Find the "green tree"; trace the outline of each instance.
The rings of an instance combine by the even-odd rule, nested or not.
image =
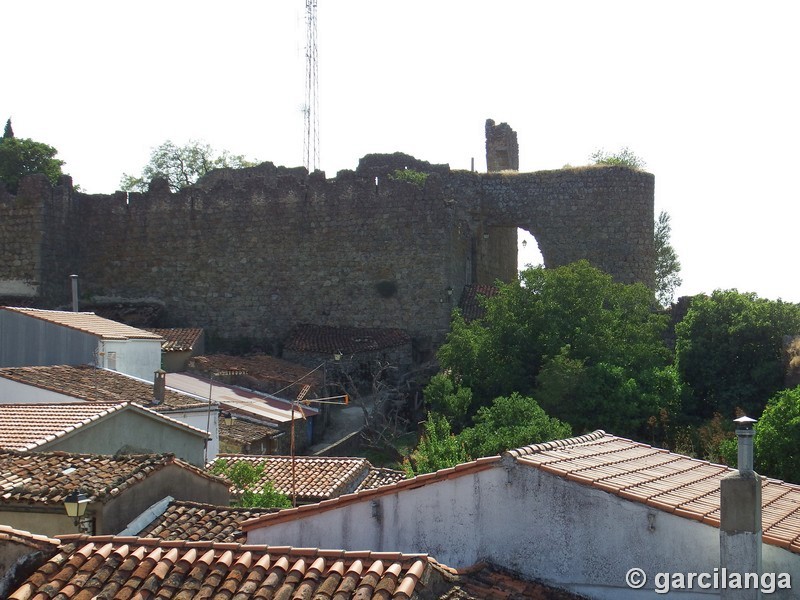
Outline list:
[[[238,461],[230,463],[225,459],[219,459],[212,465],[211,470],[212,474],[224,476],[233,483],[235,491],[240,497],[234,506],[245,507],[272,508],[284,508],[291,507],[291,501],[287,496],[276,491],[272,482],[263,478],[264,465],[253,465],[246,461]]]
[[[621,150],[615,153],[609,153],[602,149],[596,151],[590,155],[591,164],[615,166],[624,166],[640,170],[646,167],[645,161],[639,157],[628,148],[624,146]]]
[[[467,324],[456,312],[452,328],[438,354],[443,374],[453,381],[455,387],[470,388],[473,396],[472,407],[487,406],[493,398],[517,393],[535,398],[547,414],[567,422],[577,431],[601,427],[620,435],[635,435],[646,430],[648,418],[665,409],[674,411],[680,402],[681,386],[675,372],[670,367],[670,354],[662,340],[667,318],[654,312],[652,291],[642,284],[628,285],[614,282],[611,277],[583,261],[553,269],[538,267],[521,272],[518,282],[500,285],[497,295],[485,300],[486,316]]]
[[[21,179],[25,176],[38,173],[46,176],[51,184],[55,185],[63,173],[61,168],[64,162],[55,158],[57,150],[49,145],[29,139],[13,137],[9,121],[6,127],[6,132],[12,135],[0,137],[0,179],[11,193],[16,193]]]
[[[676,252],[670,242],[671,231],[670,216],[666,211],[661,211],[654,224],[654,244],[656,256],[655,274],[656,292],[656,298],[661,306],[668,307],[673,301],[675,289],[683,283],[679,274],[681,270],[681,265]]]
[[[479,408],[474,418],[474,426],[463,431],[459,436],[470,459],[499,454],[510,449],[547,441],[569,437],[572,432],[569,425],[549,416],[537,403],[533,398],[523,396],[515,392],[508,396],[494,399],[491,405]]]
[[[155,178],[162,178],[167,181],[171,190],[176,191],[194,183],[213,169],[224,168],[240,168],[254,166],[253,162],[247,160],[241,155],[233,155],[227,151],[217,152],[207,144],[194,140],[183,146],[179,146],[168,140],[152,150],[148,164],[144,167],[140,176],[123,174],[120,184],[123,191],[146,191],[151,180]]]
[[[409,476],[433,472],[441,469],[448,468],[467,461],[468,457],[460,440],[452,433],[450,424],[445,416],[434,413],[428,413],[428,417],[424,424],[424,432],[417,447],[404,463],[404,468]]]
[[[424,391],[425,401],[433,412],[446,416],[450,423],[461,429],[467,422],[467,416],[470,412],[472,404],[472,389],[458,386],[446,375],[440,373],[433,376]]]
[[[756,418],[760,415],[768,399],[784,387],[783,336],[800,333],[800,305],[758,298],[754,293],[741,293],[735,290],[716,290],[709,296],[694,297],[685,318],[676,326],[676,365],[682,379],[691,389],[692,403],[686,408],[694,416],[709,420],[718,411],[725,420],[734,418],[737,408]]]
[[[760,419],[755,427],[754,449],[757,469],[760,473],[794,483],[800,483],[800,387],[779,392],[769,399]]]
[[[11,123],[11,119],[9,118],[6,123],[4,129],[3,138],[13,138],[14,136],[13,129]]]

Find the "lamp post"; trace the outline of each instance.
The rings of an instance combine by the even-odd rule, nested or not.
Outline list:
[[[86,511],[87,506],[90,500],[85,494],[76,490],[67,495],[64,499],[64,506],[67,516],[74,519],[74,525],[80,530],[80,522]]]

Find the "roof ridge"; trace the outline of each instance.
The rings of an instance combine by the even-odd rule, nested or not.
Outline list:
[[[519,458],[528,455],[563,447],[578,445],[608,437],[616,437],[608,434],[603,430],[598,430],[584,435],[556,440],[525,446],[515,449],[509,450],[503,453],[503,457],[508,456],[515,458]]]
[[[16,538],[20,541],[27,542],[35,542],[51,544],[58,546],[62,544],[59,539],[49,537],[45,535],[33,533],[25,530],[17,529],[8,525],[0,524],[0,539],[12,539]]]
[[[418,553],[390,552],[366,550],[351,550],[332,548],[298,547],[287,545],[251,544],[239,542],[222,542],[207,540],[166,540],[162,538],[112,535],[94,535],[72,533],[68,534],[56,534],[54,542],[62,544],[116,544],[125,545],[136,544],[145,546],[179,548],[204,548],[237,551],[255,551],[272,554],[283,554],[305,556],[312,554],[325,558],[366,558],[404,560],[424,560],[430,563],[435,560],[427,553]],[[0,532],[8,526],[0,525]]]

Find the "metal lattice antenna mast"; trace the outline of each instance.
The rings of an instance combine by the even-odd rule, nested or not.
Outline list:
[[[306,21],[307,29],[306,52],[306,80],[304,118],[304,165],[310,173],[319,168],[319,118],[317,41],[317,0],[306,0]]]

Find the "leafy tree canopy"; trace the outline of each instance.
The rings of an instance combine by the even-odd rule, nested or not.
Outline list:
[[[462,443],[452,432],[450,424],[445,416],[437,413],[429,413],[427,419],[424,423],[424,432],[417,447],[404,463],[404,468],[408,476],[432,472],[466,462],[468,458]]]
[[[424,425],[425,430],[419,444],[404,465],[409,475],[416,475],[454,466],[460,463],[486,456],[496,455],[510,449],[547,441],[569,437],[572,433],[569,425],[547,415],[533,398],[523,396],[513,392],[510,396],[495,398],[489,406],[480,407],[473,419],[474,426],[465,428],[458,434],[453,433],[450,422],[445,414],[429,413]]]
[[[535,398],[547,413],[569,423],[577,431],[601,427],[620,435],[632,435],[645,429],[648,417],[658,414],[661,409],[675,410],[680,397],[680,382],[670,364],[670,355],[661,338],[667,318],[654,312],[652,293],[646,286],[619,284],[584,260],[552,270],[539,267],[523,270],[517,283],[501,284],[498,294],[485,300],[486,316],[468,324],[456,312],[450,333],[438,354],[443,373],[454,382],[453,394],[460,388],[470,388],[472,395],[471,410],[488,405],[491,399],[515,393]]]
[[[681,269],[681,265],[676,252],[670,242],[671,231],[670,216],[666,211],[661,211],[654,224],[654,245],[656,256],[655,274],[656,292],[656,299],[662,307],[668,307],[673,301],[675,289],[682,285],[682,279],[679,275]]]
[[[754,449],[757,471],[763,474],[795,483],[800,483],[800,387],[779,392],[769,399],[760,419],[755,427]]]
[[[21,179],[25,176],[39,173],[45,175],[54,186],[63,173],[61,167],[65,162],[55,158],[57,150],[49,145],[26,138],[15,138],[13,132],[9,118],[6,125],[3,137],[0,140],[0,180],[11,193],[16,193]]]
[[[726,419],[734,418],[737,408],[756,418],[760,415],[768,399],[783,387],[784,378],[783,347],[783,336],[800,333],[800,305],[758,298],[754,293],[741,293],[735,290],[717,290],[710,296],[695,297],[685,317],[676,327],[676,364],[682,378],[691,388],[692,404],[687,407],[691,414],[706,419],[718,412]]]
[[[276,491],[272,482],[266,481],[258,486],[260,490],[256,491],[254,489],[263,476],[264,467],[260,465],[255,466],[246,461],[238,461],[231,463],[224,459],[219,459],[211,466],[211,472],[216,475],[220,475],[230,480],[234,485],[235,490],[240,494],[239,499],[234,505],[241,507],[274,508],[284,508],[291,507],[291,501],[287,496]]]
[[[460,435],[467,453],[472,459],[499,454],[507,450],[541,442],[570,437],[573,431],[569,425],[547,415],[533,398],[523,396],[515,392],[509,396],[499,397],[493,400],[491,405],[479,408],[474,418],[474,426],[463,430]]]
[[[624,166],[640,170],[646,167],[645,161],[639,157],[628,148],[624,147],[616,153],[609,153],[602,149],[596,151],[590,155],[591,164],[617,166]]]
[[[123,174],[120,185],[123,191],[146,191],[151,181],[156,178],[164,178],[173,192],[196,182],[211,170],[221,168],[240,168],[254,166],[255,163],[247,160],[241,155],[233,155],[227,151],[217,152],[210,145],[194,140],[180,147],[168,140],[152,150],[149,163],[144,167],[140,176]]]

